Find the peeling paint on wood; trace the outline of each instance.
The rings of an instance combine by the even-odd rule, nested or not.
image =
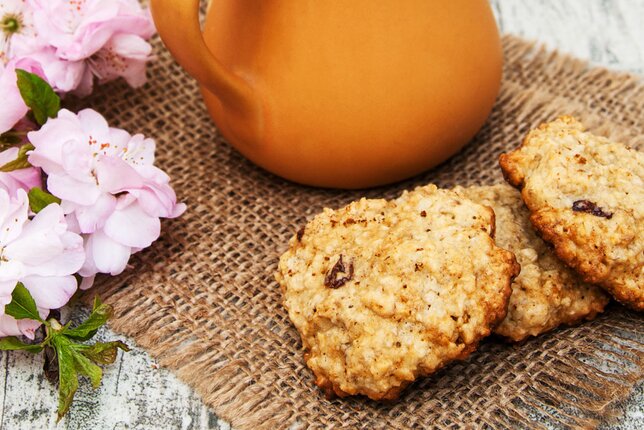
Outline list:
[[[56,389],[45,380],[42,374],[42,359],[26,353],[1,353],[0,358],[0,430],[29,429],[115,429],[180,429],[184,430],[211,429],[229,430],[229,426],[218,419],[187,386],[183,384],[171,373],[158,367],[150,356],[141,349],[134,348],[130,353],[120,355],[116,363],[106,368],[102,386],[96,392],[83,383],[69,414],[57,426],[55,421],[57,401]],[[644,0],[545,0],[532,2],[515,0],[491,0],[501,31],[514,33],[527,38],[544,42],[549,46],[611,68],[644,73]],[[634,392],[630,402],[622,406],[626,417],[616,428],[627,429],[644,428],[644,384],[640,384]],[[102,341],[124,339],[103,328],[98,336]],[[132,346],[134,342],[125,340]]]
[[[82,383],[76,395],[75,400],[67,416],[56,426],[57,389],[45,379],[42,371],[43,357],[22,352],[2,353],[0,357],[0,380],[1,390],[0,430],[27,429],[64,429],[68,430],[103,429],[176,429],[187,430],[210,429],[229,430],[229,426],[222,422],[204,405],[196,394],[168,371],[159,367],[151,357],[141,349],[134,347],[133,342],[102,328],[96,336],[97,341],[124,340],[133,348],[129,353],[121,353],[114,364],[106,367],[102,385],[98,390],[93,390],[88,383]],[[74,308],[74,320],[84,318],[89,314],[86,309]]]

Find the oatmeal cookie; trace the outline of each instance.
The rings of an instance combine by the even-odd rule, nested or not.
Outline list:
[[[521,268],[521,273],[514,280],[507,315],[493,332],[513,341],[521,341],[531,336],[535,336],[553,329],[562,324],[573,324],[594,318],[608,303],[609,297],[600,287],[583,282],[578,275],[557,258],[545,242],[537,235],[529,221],[530,213],[525,207],[518,191],[506,184],[500,184],[492,186],[456,187],[454,191],[476,202],[493,208],[496,220],[496,231],[495,240],[497,245],[514,253]]]
[[[644,309],[644,153],[584,131],[583,125],[572,117],[562,117],[530,132],[517,150],[501,156],[500,163],[507,181],[522,190],[522,197],[531,213],[530,220],[542,237],[553,244],[557,256],[578,272],[588,282],[601,285],[620,302],[640,311]]]
[[[282,288],[285,306],[293,323],[301,335],[307,365],[316,375],[316,383],[330,395],[344,396],[362,394],[376,400],[396,398],[403,388],[420,376],[431,374],[451,361],[465,358],[506,314],[511,282],[520,270],[512,253],[495,246],[493,239],[494,214],[491,209],[472,202],[450,191],[428,186],[390,201],[362,199],[338,210],[325,209],[291,239],[288,251],[281,257],[276,278]]]

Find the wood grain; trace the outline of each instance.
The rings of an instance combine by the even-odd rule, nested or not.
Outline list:
[[[56,427],[55,414],[57,398],[55,389],[42,376],[42,359],[25,353],[0,353],[0,429],[185,429],[229,429],[228,425],[219,421],[189,388],[177,380],[170,372],[158,368],[150,355],[135,347],[131,353],[121,354],[116,364],[106,369],[102,387],[96,392],[83,383],[69,415]],[[516,0],[490,0],[501,30],[542,42],[549,46],[613,69],[644,73],[644,0],[544,0],[531,2]],[[640,384],[629,403],[624,406],[625,417],[619,428],[627,429],[644,428],[644,386]],[[104,341],[123,338],[107,330],[102,330],[99,335]],[[78,316],[86,311],[76,308],[71,311]]]

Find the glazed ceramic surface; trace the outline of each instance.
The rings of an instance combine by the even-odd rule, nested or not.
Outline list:
[[[205,102],[218,128],[228,141],[253,162],[283,177],[309,185],[348,188],[366,187],[397,181],[425,170],[443,161],[461,149],[484,123],[494,103],[501,80],[502,55],[498,31],[488,2],[484,0],[324,0],[212,0],[202,35],[198,22],[198,0],[151,0],[153,15],[162,38],[175,57],[202,85]]]

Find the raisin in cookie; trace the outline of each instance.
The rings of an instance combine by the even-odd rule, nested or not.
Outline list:
[[[505,183],[492,186],[456,187],[454,191],[478,203],[492,207],[496,216],[496,231],[495,240],[497,245],[514,253],[521,268],[521,273],[514,280],[507,315],[494,332],[513,341],[521,341],[530,336],[536,336],[564,324],[572,324],[593,318],[604,309],[609,300],[608,296],[600,287],[582,282],[578,275],[557,258],[544,241],[538,237],[529,221],[530,214],[524,205],[519,192]]]
[[[316,384],[328,393],[341,396],[362,394],[376,400],[396,398],[403,388],[420,376],[431,374],[451,361],[465,358],[505,315],[512,279],[519,273],[519,266],[511,253],[496,246],[492,238],[494,222],[494,211],[448,191],[428,186],[392,201],[363,199],[338,210],[325,209],[291,239],[288,251],[281,257],[276,278],[283,290],[285,306],[302,339],[306,363],[316,376]]]
[[[522,190],[522,197],[531,213],[531,222],[545,240],[554,244],[556,255],[583,276],[585,281],[601,285],[619,301],[637,310],[644,311],[644,153],[584,131],[582,124],[570,117],[561,117],[555,121],[542,125],[528,134],[521,147],[510,153],[501,155],[500,163],[507,181]]]

